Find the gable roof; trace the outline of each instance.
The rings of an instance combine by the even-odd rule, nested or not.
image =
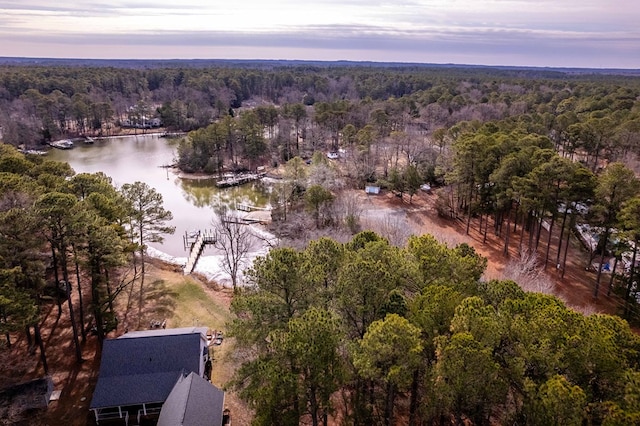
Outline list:
[[[161,410],[157,425],[162,426],[221,426],[222,422],[224,399],[224,392],[193,372],[185,376],[180,377],[167,398]]]
[[[103,345],[102,356],[98,380],[90,406],[90,409],[164,402],[183,370],[187,372],[200,372],[200,347],[203,336],[199,331],[175,329],[179,334],[170,334],[171,330],[160,330],[136,336],[126,336],[129,332],[120,338],[104,340]]]

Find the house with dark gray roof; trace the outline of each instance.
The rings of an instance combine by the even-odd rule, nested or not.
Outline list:
[[[181,377],[172,389],[163,406],[156,426],[218,426],[222,425],[223,414],[224,392],[194,373],[190,373],[186,376]]]
[[[224,400],[224,393],[202,378],[205,374],[205,366],[210,359],[207,336],[207,328],[201,327],[166,329],[130,332],[115,339],[104,340],[99,376],[90,406],[95,415],[97,423],[108,420],[118,420],[128,425],[130,416],[136,416],[139,425],[141,419],[150,419],[157,418],[171,393],[177,388],[176,393],[172,400],[180,399],[196,387],[203,392],[187,397],[186,401],[201,401],[203,397],[209,398],[204,404],[219,410],[218,417],[221,419]],[[196,405],[190,403],[186,406],[198,413]],[[222,419],[217,423],[213,422],[204,424],[215,426],[221,425]],[[172,402],[169,407],[174,407],[176,403]]]

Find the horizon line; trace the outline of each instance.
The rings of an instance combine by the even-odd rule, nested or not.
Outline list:
[[[243,62],[247,63],[254,62],[281,62],[327,64],[367,64],[390,65],[415,66],[458,67],[493,68],[524,69],[555,70],[585,70],[608,71],[636,71],[640,72],[640,68],[601,67],[559,66],[525,65],[496,65],[465,63],[448,63],[397,61],[358,60],[340,59],[333,60],[319,59],[275,59],[255,58],[251,59],[241,58],[131,58],[92,58],[70,57],[50,57],[28,56],[0,56],[0,63],[7,61],[69,61],[80,62],[84,61],[107,62],[121,61],[122,62],[145,62],[149,63],[158,62]]]

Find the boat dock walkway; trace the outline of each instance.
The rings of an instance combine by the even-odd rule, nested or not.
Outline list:
[[[267,173],[257,173],[243,174],[233,175],[227,176],[217,181],[216,181],[215,185],[219,188],[224,188],[241,185],[250,182],[262,179]]]
[[[270,221],[262,217],[255,217],[250,214],[244,216],[240,216],[231,214],[220,217],[222,223],[233,224],[246,225],[261,224],[265,224]]]
[[[245,203],[240,203],[235,205],[236,210],[243,211],[243,212],[262,211],[269,211],[272,209],[269,207],[260,207],[252,205]]]
[[[217,240],[217,235],[213,232],[207,232],[197,231],[189,234],[185,232],[184,241],[185,249],[189,247],[189,256],[183,271],[184,275],[188,275],[192,273],[203,250],[205,245],[210,244],[215,244]]]

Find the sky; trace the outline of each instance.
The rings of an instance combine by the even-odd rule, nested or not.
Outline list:
[[[640,69],[640,0],[313,0],[0,0],[0,56],[19,57],[119,59],[249,59],[334,60],[525,66]]]

